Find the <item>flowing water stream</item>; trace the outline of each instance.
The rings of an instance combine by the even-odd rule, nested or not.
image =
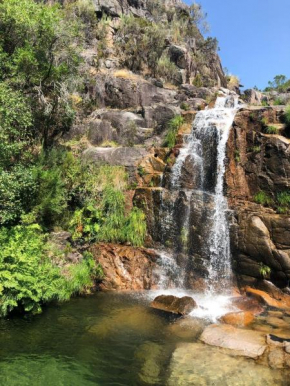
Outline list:
[[[235,115],[240,107],[237,95],[227,94],[217,98],[214,108],[198,112],[194,121],[191,134],[185,137],[185,144],[181,149],[171,173],[169,183],[162,195],[161,215],[162,219],[161,234],[161,240],[164,244],[167,236],[174,237],[177,242],[173,241],[174,246],[178,244],[178,240],[185,240],[186,246],[181,248],[171,248],[173,253],[161,252],[161,260],[159,270],[161,272],[159,285],[160,289],[177,288],[186,288],[186,282],[190,269],[187,264],[178,264],[179,255],[185,255],[184,260],[195,260],[198,255],[206,273],[205,275],[207,302],[212,304],[208,299],[220,300],[221,310],[224,306],[224,300],[230,289],[232,276],[229,223],[228,219],[229,211],[226,198],[224,194],[224,178],[226,167],[226,146]],[[184,175],[191,166],[191,178],[193,182],[192,186],[184,184]],[[195,200],[199,202],[200,212],[202,212],[201,221],[197,221]],[[198,243],[190,240],[196,237],[194,233],[198,226],[201,237]],[[164,198],[168,194],[170,198],[166,206]],[[181,200],[185,203],[182,211],[179,204]]]

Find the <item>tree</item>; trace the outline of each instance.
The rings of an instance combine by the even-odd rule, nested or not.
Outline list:
[[[267,91],[276,91],[281,92],[285,91],[290,84],[290,82],[285,75],[279,74],[281,75],[276,75],[273,80],[268,82],[268,87],[264,90]]]
[[[74,84],[71,79],[76,75],[80,60],[79,51],[82,39],[77,22],[68,18],[59,5],[49,5],[30,0],[1,0],[0,8],[0,82],[5,84],[13,90],[22,90],[25,97],[32,109],[34,121],[33,128],[37,127],[37,132],[33,131],[44,141],[44,145],[48,146],[56,135],[70,126],[73,116],[72,104],[70,98],[71,89]]]

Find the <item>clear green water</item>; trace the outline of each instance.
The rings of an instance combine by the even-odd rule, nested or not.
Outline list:
[[[272,384],[279,385],[290,385],[288,374],[281,371],[275,372],[246,360],[233,358],[221,356],[225,367],[219,365],[219,353],[197,342],[197,337],[201,327],[201,322],[197,320],[193,327],[189,329],[178,322],[169,319],[149,308],[145,297],[127,294],[109,293],[99,293],[91,297],[74,299],[68,303],[62,305],[49,307],[42,315],[27,319],[16,318],[0,321],[0,385],[11,386],[85,386],[100,385],[104,386],[159,385],[240,385],[251,386]],[[244,369],[245,377],[251,370],[253,378],[244,379],[243,383],[238,383],[236,375],[232,384],[227,370],[235,365]],[[193,360],[190,353],[186,348],[187,361],[182,353],[185,342],[196,342],[192,346],[192,356],[197,355],[198,360]],[[179,354],[171,361],[175,347],[180,347]],[[271,383],[265,382],[266,375]],[[171,367],[178,360],[177,366]],[[209,357],[211,362],[206,364]],[[215,365],[218,370],[213,371]]]

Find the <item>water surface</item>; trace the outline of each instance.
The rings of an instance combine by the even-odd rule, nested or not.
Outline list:
[[[219,353],[218,349],[206,346],[198,342],[198,336],[206,322],[195,318],[189,327],[186,321],[167,317],[149,308],[149,299],[145,295],[110,293],[98,293],[89,297],[74,299],[62,305],[48,307],[43,314],[32,318],[13,318],[0,321],[0,386],[87,386],[98,385],[102,386],[165,385],[243,385],[247,386],[268,385],[289,385],[287,375],[281,371],[272,371],[265,367],[256,365],[253,361],[235,358]],[[192,343],[189,351],[186,347],[187,359],[185,360],[182,350],[188,342]],[[236,373],[234,379],[229,376],[229,368],[233,368]],[[243,378],[237,379],[238,368],[242,371]]]

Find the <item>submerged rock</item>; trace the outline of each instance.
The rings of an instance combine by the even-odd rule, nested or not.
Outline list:
[[[263,355],[267,347],[265,338],[264,334],[256,331],[239,329],[229,325],[211,325],[206,328],[202,334],[200,339],[205,343],[212,346],[215,346],[231,350],[234,355],[238,355],[256,359]]]
[[[218,348],[205,345],[198,343],[183,343],[178,345],[172,356],[170,367],[170,374],[168,382],[168,386],[224,385],[231,386],[247,386],[251,385],[260,386],[279,386],[286,385],[287,379],[281,370],[273,370],[242,357],[235,357],[228,355],[223,351]]]
[[[172,295],[161,295],[157,297],[156,297],[152,303],[151,302],[151,307],[155,308],[156,309],[175,314],[180,315],[186,315],[190,313],[193,309],[197,307],[197,305],[193,298],[186,296],[179,298]]]

